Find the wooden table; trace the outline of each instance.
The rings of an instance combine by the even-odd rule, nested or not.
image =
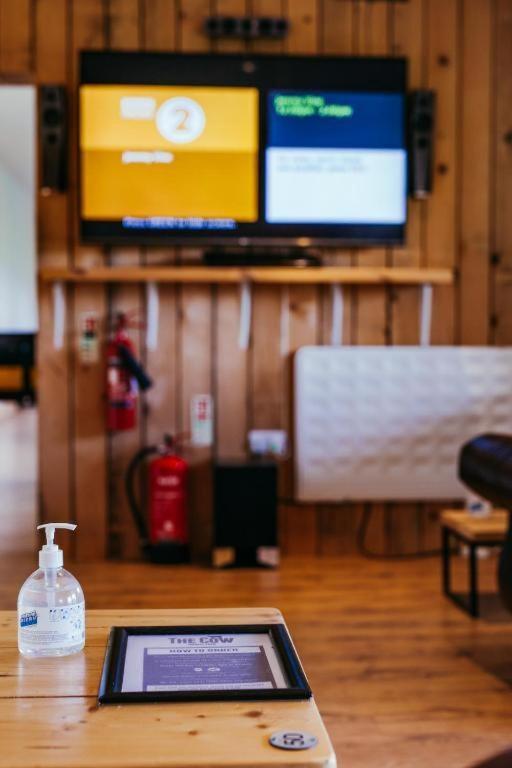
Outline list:
[[[14,612],[0,611],[0,768],[151,768],[166,766],[177,768],[240,766],[255,768],[270,766],[335,768],[336,761],[331,744],[314,701],[229,702],[215,703],[97,705],[97,693],[107,639],[111,626],[207,624],[283,623],[280,612],[271,608],[253,609],[192,610],[88,611],[86,645],[83,653],[61,658],[25,659],[17,651],[16,616]],[[312,749],[294,752],[277,749],[268,744],[269,735],[280,730],[307,731],[318,737],[318,745]]]
[[[489,547],[500,546],[504,541],[508,530],[509,514],[506,510],[493,510],[490,515],[480,517],[469,514],[466,510],[444,510],[441,516],[442,535],[443,587],[444,594],[473,617],[479,617],[479,606],[477,552],[479,547]],[[469,588],[467,597],[453,592],[451,584],[451,541],[453,537],[468,548],[469,558],[468,586]]]

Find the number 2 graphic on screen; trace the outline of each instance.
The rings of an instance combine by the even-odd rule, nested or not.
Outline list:
[[[181,113],[181,117],[176,127],[178,131],[184,131],[182,130],[188,131],[189,129],[187,123],[189,117],[189,113],[187,110],[183,109],[179,111]]]
[[[164,138],[170,142],[178,144],[190,143],[199,137],[203,132],[206,121],[205,113],[199,103],[189,97],[175,97],[164,102],[157,111],[156,118],[156,125],[159,132]]]

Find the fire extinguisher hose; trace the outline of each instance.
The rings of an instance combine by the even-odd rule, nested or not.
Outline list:
[[[141,548],[145,551],[149,546],[149,535],[147,522],[140,505],[135,490],[137,471],[141,463],[149,456],[158,453],[158,447],[154,445],[142,448],[133,457],[127,469],[125,477],[125,488],[129,506],[139,534]]]
[[[117,349],[119,357],[123,365],[136,380],[141,390],[145,391],[153,386],[153,382],[139,361],[134,356],[129,348],[125,344],[119,343]]]

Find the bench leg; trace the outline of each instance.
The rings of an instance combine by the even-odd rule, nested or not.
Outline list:
[[[472,617],[479,617],[478,585],[478,573],[477,552],[477,548],[475,544],[469,544],[469,611]]]
[[[443,592],[446,596],[451,597],[451,563],[450,540],[450,530],[444,526],[442,528],[442,572]]]
[[[479,616],[478,577],[477,545],[470,542],[445,526],[442,527],[442,571],[443,593],[459,607],[471,616],[475,618]],[[468,586],[469,588],[467,597],[454,593],[452,589],[451,558],[452,553],[451,548],[452,537],[458,542],[468,547]]]

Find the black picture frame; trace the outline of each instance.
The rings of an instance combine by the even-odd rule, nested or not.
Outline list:
[[[285,700],[305,700],[311,698],[312,692],[287,630],[283,624],[156,626],[111,627],[99,688],[98,699],[99,704],[113,704],[151,702],[238,701]],[[137,635],[181,635],[257,634],[269,634],[289,683],[287,688],[229,690],[151,691],[123,692],[122,688],[128,638]]]

